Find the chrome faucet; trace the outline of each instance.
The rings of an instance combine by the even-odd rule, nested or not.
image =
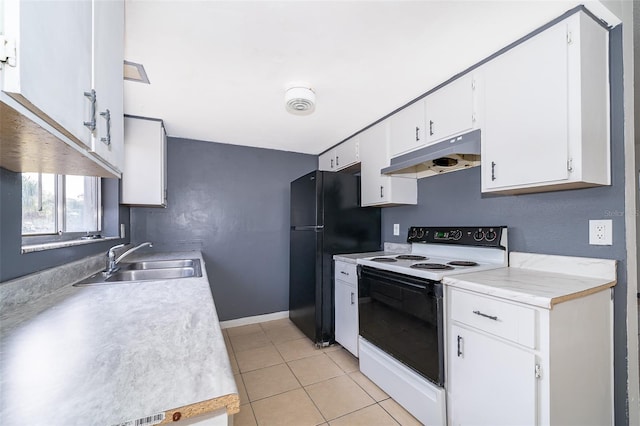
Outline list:
[[[112,247],[108,250],[107,257],[107,262],[105,270],[102,275],[109,277],[110,276],[119,270],[119,268],[117,265],[122,259],[135,251],[146,246],[153,247],[152,242],[144,242],[126,251],[118,257],[116,259],[115,250],[123,247],[127,244],[122,244],[116,245]]]

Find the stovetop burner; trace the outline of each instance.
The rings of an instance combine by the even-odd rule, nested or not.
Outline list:
[[[410,255],[406,254],[408,255],[400,255],[396,256],[396,259],[403,260],[414,260],[418,261],[421,260],[425,260],[429,259],[425,256],[415,255]]]
[[[451,266],[442,264],[432,263],[417,263],[419,264],[414,264],[409,267],[416,269],[438,270],[448,270],[455,269]]]
[[[477,266],[478,264],[477,262],[471,261],[465,261],[462,260],[458,261],[454,261],[448,262],[448,265],[455,266],[465,266],[463,267]]]
[[[371,261],[380,262],[389,262],[389,263],[393,262],[397,262],[398,261],[394,258],[388,257],[378,257],[370,259]]]

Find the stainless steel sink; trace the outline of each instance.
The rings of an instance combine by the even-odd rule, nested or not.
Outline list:
[[[127,269],[134,270],[147,270],[154,269],[175,268],[194,267],[194,263],[199,263],[199,259],[179,259],[177,260],[165,260],[145,261],[130,263]]]
[[[176,260],[146,261],[130,263],[121,263],[118,271],[109,276],[105,276],[102,272],[93,275],[77,283],[73,284],[75,286],[89,286],[131,282],[148,281],[160,281],[174,279],[196,277],[202,277],[202,271],[199,259],[178,259]]]

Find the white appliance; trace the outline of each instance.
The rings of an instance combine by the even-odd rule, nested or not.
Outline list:
[[[508,263],[507,227],[409,227],[407,242],[411,243],[411,253],[358,259],[359,328],[360,336],[360,370],[424,424],[446,425],[445,376],[444,308],[442,280],[445,276],[505,267]]]

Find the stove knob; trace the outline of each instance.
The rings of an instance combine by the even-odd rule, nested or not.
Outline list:
[[[452,239],[457,241],[458,240],[462,237],[462,231],[460,230],[454,230],[450,232],[450,234]]]
[[[481,241],[484,237],[485,236],[484,232],[480,229],[478,229],[473,235],[474,240],[477,241]]]
[[[409,229],[409,239],[413,240],[413,239],[417,238],[417,235],[418,229],[413,227]]]
[[[425,234],[425,232],[424,228],[419,228],[418,230],[417,237],[419,238],[423,238]]]
[[[496,239],[497,235],[497,233],[492,229],[490,229],[490,230],[486,232],[485,237],[486,240],[489,241],[493,241]]]

